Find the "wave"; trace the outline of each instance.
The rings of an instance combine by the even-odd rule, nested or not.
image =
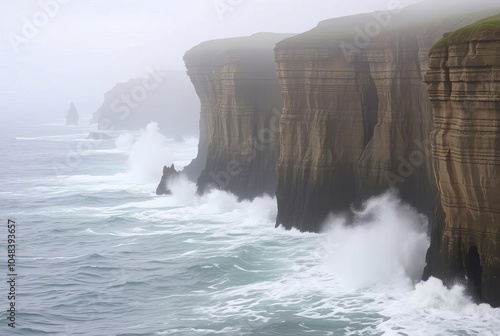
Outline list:
[[[157,123],[152,122],[146,128],[142,130],[137,140],[130,134],[123,134],[115,141],[115,145],[118,150],[128,154],[127,173],[132,180],[138,183],[147,183],[158,182],[161,176],[162,167],[168,164],[172,161],[170,156],[166,138],[161,134]]]
[[[348,222],[342,217],[332,217],[327,222],[327,233],[322,245],[328,257],[327,263],[330,270],[347,286],[357,289],[378,283],[416,281],[420,280],[425,266],[425,256],[430,244],[427,234],[427,218],[408,205],[402,203],[392,190],[380,196],[374,197],[366,201],[361,210],[355,211],[355,218],[354,222]]]

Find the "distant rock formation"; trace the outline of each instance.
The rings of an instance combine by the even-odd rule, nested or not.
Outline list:
[[[163,175],[159,184],[156,190],[156,194],[159,195],[171,195],[172,193],[170,189],[168,187],[168,183],[172,181],[172,179],[173,179],[179,175],[179,173],[175,168],[174,164],[173,163],[170,167],[166,166],[164,166],[163,171]]]
[[[78,125],[79,121],[79,115],[77,110],[73,102],[72,102],[66,114],[66,125]]]
[[[265,193],[274,195],[276,187],[276,177],[275,164],[279,151],[279,117],[283,104],[283,100],[275,70],[275,63],[273,50],[277,42],[292,35],[286,34],[259,33],[248,37],[234,38],[205,42],[188,51],[184,58],[189,75],[201,100],[200,139],[198,158],[184,170],[189,174],[196,173],[201,168],[201,173],[198,179],[198,188],[201,193],[208,185],[229,191],[242,198],[252,198]]]
[[[472,295],[495,306],[500,306],[500,71],[500,15],[456,31],[438,42],[431,52],[426,80],[428,84],[428,90],[434,109],[434,131],[432,135],[434,164],[439,194],[438,209],[427,259],[425,277],[436,276],[452,284],[457,277],[466,278]]]
[[[102,132],[90,132],[88,136],[87,135],[87,139],[94,140],[108,140],[113,139],[112,137]]]
[[[151,122],[157,122],[161,132],[166,135],[172,137],[178,134],[184,135],[197,136],[197,131],[200,107],[198,98],[187,75],[184,71],[172,71],[164,72],[150,72],[146,77],[133,79],[125,83],[119,83],[111,90],[105,94],[103,105],[93,114],[92,123],[98,123],[98,130],[139,130],[146,127]]]

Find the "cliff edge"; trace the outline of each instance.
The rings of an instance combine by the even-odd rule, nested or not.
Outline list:
[[[500,16],[496,16],[458,30],[438,41],[430,53],[429,68],[426,78],[429,95],[433,105],[435,130],[432,134],[433,162],[439,194],[438,208],[425,270],[425,277],[436,276],[450,283],[459,278],[466,278],[472,295],[495,306],[500,306]]]
[[[229,191],[243,199],[250,199],[265,193],[274,195],[276,188],[276,176],[275,165],[279,150],[279,117],[284,103],[275,69],[274,48],[278,41],[291,36],[290,34],[259,33],[251,36],[210,41],[201,44],[188,51],[184,58],[188,73],[201,101],[200,140],[198,157],[187,170],[194,166],[204,166],[198,180],[198,188],[201,193],[209,186]]]

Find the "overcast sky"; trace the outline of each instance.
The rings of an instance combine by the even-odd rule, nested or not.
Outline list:
[[[59,114],[74,100],[76,105],[81,107],[82,114],[89,115],[102,103],[103,94],[119,82],[146,75],[146,67],[160,67],[165,70],[184,67],[182,58],[186,50],[204,41],[219,38],[252,34],[263,31],[300,33],[313,28],[321,20],[358,13],[386,9],[390,0],[339,1],[335,0],[0,0],[0,113],[35,111]],[[399,0],[401,4],[414,3],[418,0]],[[35,22],[40,28],[30,29],[26,27]],[[44,15],[44,11],[50,12],[51,16]]]

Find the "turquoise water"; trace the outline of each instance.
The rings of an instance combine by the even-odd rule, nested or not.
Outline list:
[[[499,335],[500,310],[484,305],[475,305],[464,295],[462,286],[445,289],[438,279],[419,284],[427,246],[426,220],[388,193],[368,202],[366,211],[378,214],[371,221],[356,228],[344,227],[341,218],[330,218],[331,228],[318,235],[273,229],[277,202],[268,195],[250,202],[238,202],[234,196],[220,191],[213,191],[201,197],[196,196],[194,184],[180,179],[172,188],[175,195],[159,197],[154,194],[162,164],[174,163],[180,168],[196,155],[196,139],[179,144],[164,138],[151,125],[147,131],[128,134],[112,133],[116,140],[90,141],[84,139],[93,128],[89,126],[67,127],[56,121],[28,124],[13,121],[2,123],[0,193],[2,221],[15,220],[17,224],[17,326],[15,330],[7,327],[6,281],[1,281],[0,335],[347,335]],[[6,225],[1,229],[2,279],[6,278]]]

